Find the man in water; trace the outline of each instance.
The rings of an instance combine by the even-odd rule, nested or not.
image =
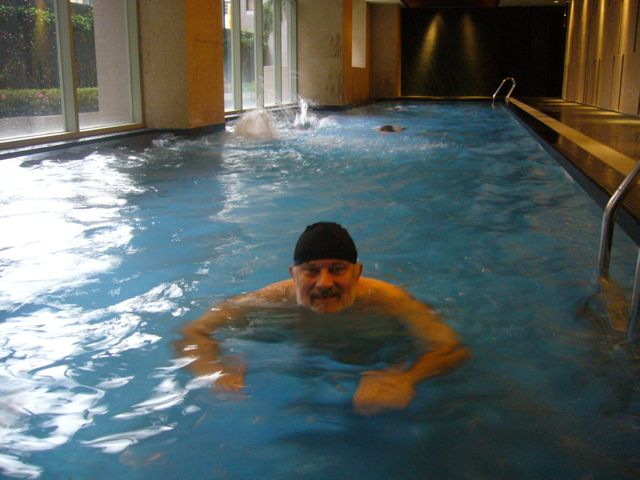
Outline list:
[[[371,414],[390,409],[404,409],[414,397],[414,386],[426,378],[443,374],[457,366],[469,357],[468,349],[462,347],[455,333],[441,321],[431,308],[415,299],[403,289],[386,282],[362,276],[363,265],[358,263],[356,246],[348,232],[337,223],[319,222],[307,227],[299,238],[294,251],[294,263],[289,269],[291,278],[267,286],[257,291],[248,293],[223,301],[183,329],[184,339],[177,343],[177,348],[184,357],[193,357],[189,367],[195,375],[208,375],[222,373],[215,382],[215,389],[238,391],[244,387],[244,368],[226,365],[220,361],[218,343],[211,337],[217,328],[245,315],[253,310],[271,308],[304,308],[321,315],[347,311],[359,314],[382,314],[397,318],[406,324],[412,336],[424,343],[426,350],[412,365],[404,369],[397,367],[363,372],[352,402],[357,412],[364,414]]]

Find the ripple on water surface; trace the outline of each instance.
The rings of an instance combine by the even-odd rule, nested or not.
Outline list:
[[[594,278],[601,211],[502,107],[470,103],[390,103],[319,116],[312,128],[292,128],[293,118],[276,118],[277,138],[241,138],[227,130],[195,139],[166,134],[154,138],[0,162],[0,412],[0,473],[14,478],[199,478],[313,478],[344,477],[346,464],[352,478],[637,478],[639,468],[634,449],[638,441],[638,354],[606,327],[606,306]],[[194,379],[183,367],[191,360],[175,358],[173,347],[181,326],[221,299],[287,277],[293,243],[304,226],[320,219],[345,223],[356,240],[366,274],[402,285],[418,298],[433,305],[473,351],[472,360],[451,374],[423,382],[407,411],[367,418],[354,414],[351,399],[362,370],[385,362],[365,348],[380,344],[384,354],[397,338],[386,330],[366,329],[369,337],[347,332],[339,324],[308,337],[291,328],[295,321],[281,312],[267,312],[223,332],[227,354],[249,360],[247,387],[241,398],[214,394],[209,388],[219,375]],[[628,298],[636,253],[633,243],[620,232],[614,250],[613,275]],[[404,131],[378,132],[380,125],[400,125]],[[351,328],[364,319],[343,322]]]

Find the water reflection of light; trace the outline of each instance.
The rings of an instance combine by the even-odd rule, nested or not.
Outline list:
[[[66,443],[78,430],[93,423],[95,416],[109,414],[108,408],[103,402],[106,390],[121,388],[133,380],[133,376],[121,377],[114,376],[95,385],[82,384],[75,379],[81,369],[92,370],[92,362],[101,358],[117,356],[128,350],[144,348],[157,343],[160,337],[144,331],[143,313],[175,313],[178,301],[183,295],[182,288],[174,284],[162,284],[143,294],[105,308],[87,311],[71,304],[44,308],[30,314],[9,318],[0,324],[0,355],[4,360],[0,367],[0,442],[11,454],[0,453],[0,469],[17,475],[22,471],[33,472],[33,478],[38,477],[39,467],[20,462],[16,454],[52,449]],[[141,415],[164,409],[181,402],[187,390],[180,387],[172,378],[185,362],[181,359],[171,366],[158,369],[159,385],[149,400],[134,406],[134,412]],[[117,450],[116,445],[127,446],[151,435],[172,429],[172,426],[160,425],[93,441],[86,444],[110,452]],[[33,433],[42,429],[47,429],[47,435]]]
[[[18,478],[36,479],[43,473],[41,468],[33,465],[29,465],[22,462],[15,456],[0,453],[0,471],[13,475]]]
[[[129,349],[142,348],[158,341],[159,337],[142,331],[141,312],[175,310],[173,299],[183,294],[175,285],[161,285],[144,294],[116,305],[88,311],[64,300],[66,293],[77,294],[77,287],[99,280],[99,276],[115,268],[123,259],[135,228],[128,216],[131,210],[127,198],[142,191],[127,174],[118,171],[112,157],[94,154],[80,160],[63,162],[45,161],[28,165],[18,158],[0,162],[0,285],[0,425],[0,471],[4,474],[34,479],[41,474],[41,468],[24,462],[22,457],[32,452],[55,448],[65,443],[80,429],[92,423],[95,416],[107,414],[107,407],[102,404],[106,388],[117,388],[127,383],[127,379],[110,378],[107,384],[96,386],[83,384],[76,379],[83,362],[103,356],[115,356]]]
[[[118,434],[101,437],[90,441],[83,442],[84,444],[92,447],[101,449],[105,453],[109,453],[113,454],[122,452],[128,447],[144,439],[172,429],[176,425],[168,425],[166,426],[156,426]]]
[[[40,297],[90,282],[99,274],[115,267],[121,259],[112,252],[126,245],[132,237],[133,226],[122,221],[122,210],[128,205],[124,195],[140,191],[126,175],[115,171],[110,165],[112,158],[94,155],[80,161],[58,163],[46,162],[27,168],[21,165],[20,159],[5,160],[0,167],[0,229],[3,233],[0,243],[0,309],[10,311],[29,303],[37,302]]]

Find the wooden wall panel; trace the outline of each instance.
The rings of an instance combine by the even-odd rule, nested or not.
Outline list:
[[[394,98],[400,95],[401,48],[400,7],[396,5],[370,4],[369,7],[371,12],[370,45],[371,57],[374,61],[370,62],[371,76],[371,97],[375,99]]]
[[[640,48],[640,36],[639,0],[574,0],[571,5],[567,33],[563,95],[565,99],[637,116],[640,99],[639,95],[640,63],[638,52]]]

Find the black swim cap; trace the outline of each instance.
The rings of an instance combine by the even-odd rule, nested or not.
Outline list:
[[[357,249],[349,233],[341,225],[331,222],[319,222],[308,226],[300,236],[297,242],[294,253],[294,264],[299,265],[308,261],[324,259],[335,259],[344,260],[355,264],[357,261]]]

